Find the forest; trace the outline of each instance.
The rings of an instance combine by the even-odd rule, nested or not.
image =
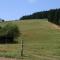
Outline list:
[[[54,23],[58,25],[60,25],[60,8],[58,9],[51,9],[47,11],[36,12],[30,15],[23,16],[18,20],[25,20],[28,19],[26,20],[31,19],[48,19],[48,21]]]

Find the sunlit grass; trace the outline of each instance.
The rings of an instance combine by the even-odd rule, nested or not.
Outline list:
[[[19,27],[21,34],[21,35],[17,40],[20,42],[17,44],[3,44],[1,45],[0,43],[0,56],[12,57],[21,58],[21,40],[25,41],[24,42],[24,60],[38,60],[36,59],[41,60],[60,60],[60,30],[54,28],[51,24],[52,23],[50,23],[46,20],[27,20],[23,21],[24,20],[20,21],[13,22],[11,23],[17,24],[18,28]],[[1,24],[2,26],[2,23]]]

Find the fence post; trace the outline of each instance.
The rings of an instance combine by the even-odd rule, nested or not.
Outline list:
[[[23,60],[23,39],[21,42],[21,54],[22,60]]]

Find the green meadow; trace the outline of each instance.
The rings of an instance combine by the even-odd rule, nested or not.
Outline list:
[[[23,43],[24,47],[23,45],[23,60],[60,60],[60,30],[55,28],[53,25],[54,24],[49,23],[47,19],[41,19],[43,20],[39,19],[40,20],[37,19],[35,20],[26,20],[16,21],[8,22],[0,23],[1,26],[2,24],[2,26],[8,23],[12,23],[17,25],[19,29],[21,34],[18,38],[19,39],[15,39],[19,41],[18,42],[17,44],[0,44],[0,56],[3,57],[7,57],[19,59],[21,60],[22,56],[21,58],[21,41],[23,40],[24,45]]]

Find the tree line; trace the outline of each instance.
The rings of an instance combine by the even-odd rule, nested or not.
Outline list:
[[[60,9],[52,9],[48,11],[48,21],[54,23],[58,25],[60,25]]]
[[[40,19],[47,18],[48,11],[40,11],[42,12],[38,12],[34,13],[31,15],[22,16],[20,19],[20,20],[31,19]]]
[[[48,19],[48,21],[54,23],[58,25],[60,25],[60,8],[58,9],[51,9],[47,11],[43,11],[34,13],[31,15],[22,16],[19,20],[24,20],[27,19],[25,20],[30,19]]]

